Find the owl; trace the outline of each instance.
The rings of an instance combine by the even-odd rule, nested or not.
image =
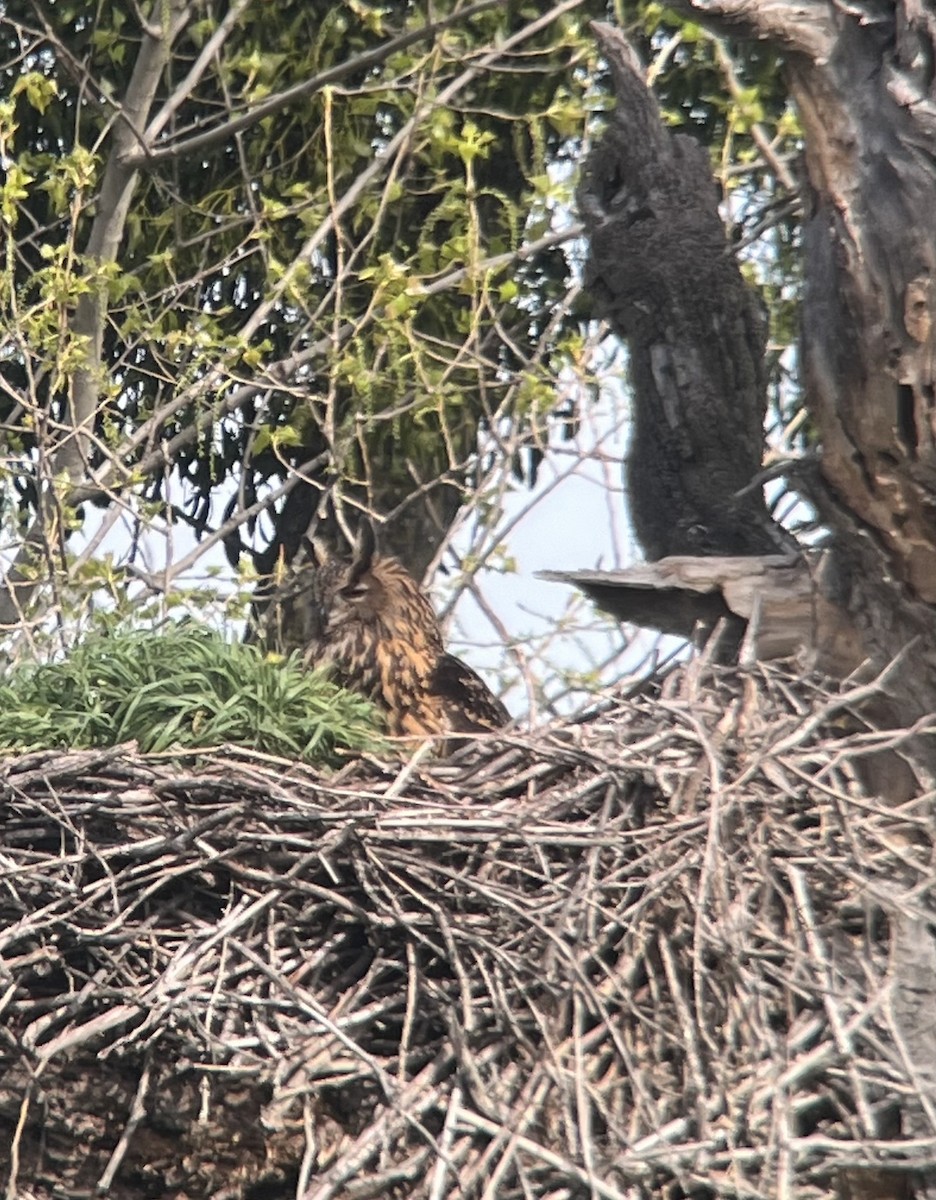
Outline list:
[[[475,671],[445,649],[438,620],[425,594],[397,559],[377,554],[373,527],[365,521],[350,561],[336,557],[317,543],[306,545],[306,560],[283,586],[274,592],[259,624],[259,635],[269,649],[288,654],[297,649],[310,667],[326,667],[336,682],[371,699],[384,712],[389,733],[400,736],[426,736],[483,732],[503,727],[509,720],[508,712]]]

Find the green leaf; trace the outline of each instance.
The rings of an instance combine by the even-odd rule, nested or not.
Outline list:
[[[92,634],[61,662],[40,666],[21,665],[11,672],[0,689],[5,721],[0,728],[0,750],[21,751],[43,747],[98,747],[135,739],[143,752],[189,749],[226,743],[327,763],[335,761],[338,750],[375,749],[380,745],[379,722],[372,705],[355,694],[341,690],[318,673],[307,671],[297,659],[273,662],[257,646],[227,643],[215,631],[192,622],[179,622],[154,631],[112,629]]]
[[[50,104],[58,95],[58,89],[55,81],[36,71],[32,71],[18,77],[10,91],[11,98],[24,94],[29,104],[40,113],[44,114]]]

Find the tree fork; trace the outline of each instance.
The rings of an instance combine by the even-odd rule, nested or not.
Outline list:
[[[867,13],[822,2],[743,4],[738,0],[680,0],[676,7],[716,32],[769,41],[784,55],[790,89],[805,130],[807,181],[801,354],[807,405],[819,432],[822,449],[815,500],[824,521],[834,530],[840,600],[853,614],[868,652],[878,659],[896,656],[909,641],[917,641],[915,678],[904,680],[902,714],[908,721],[936,707],[936,316],[936,164],[931,153],[936,135],[936,14],[909,0]]]
[[[914,669],[895,683],[891,719],[909,725],[936,708],[936,326],[936,169],[924,151],[936,135],[936,91],[922,64],[933,61],[936,19],[903,6],[884,29],[822,4],[686,3],[680,9],[718,32],[768,40],[787,55],[791,85],[807,134],[808,199],[802,351],[807,403],[821,434],[822,454],[807,493],[836,537],[823,577],[824,596],[849,619],[859,650],[876,671],[914,642]],[[595,29],[614,75],[619,107],[587,168],[580,196],[590,242],[589,281],[599,307],[631,345],[635,416],[628,475],[635,529],[651,560],[675,554],[776,554],[778,533],[757,496],[737,494],[757,472],[762,444],[762,334],[718,226],[712,183],[701,151],[664,129],[627,43],[618,31],[601,25]]]

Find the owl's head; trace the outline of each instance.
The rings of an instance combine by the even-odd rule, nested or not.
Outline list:
[[[328,545],[316,538],[309,543],[307,551],[314,568],[313,597],[319,613],[323,635],[333,631],[350,621],[367,623],[374,620],[386,606],[385,588],[378,569],[381,561],[376,554],[376,540],[373,525],[366,520],[361,527],[350,560],[337,556]]]
[[[363,522],[350,556],[334,551],[329,544],[317,538],[306,538],[290,568],[289,576],[274,592],[260,617],[260,635],[268,649],[284,655],[298,649],[312,662],[351,660],[372,653],[379,644],[388,653],[398,653],[404,643],[428,662],[443,651],[441,632],[432,607],[413,578],[396,558],[377,555],[375,531],[370,522]]]

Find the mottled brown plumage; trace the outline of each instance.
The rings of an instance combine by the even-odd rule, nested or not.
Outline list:
[[[264,639],[269,647],[285,654],[299,648],[310,666],[328,667],[335,681],[372,699],[384,712],[391,735],[416,736],[480,732],[502,727],[510,719],[506,709],[471,668],[445,651],[438,620],[426,596],[397,559],[376,555],[373,529],[366,523],[351,561],[335,559],[317,546],[309,553],[309,559],[273,597],[263,619]]]

